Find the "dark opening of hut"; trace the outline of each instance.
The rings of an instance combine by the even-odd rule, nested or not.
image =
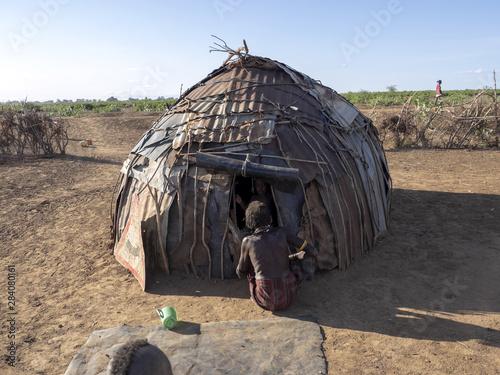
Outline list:
[[[115,257],[125,266],[130,269],[145,289],[148,274],[176,269],[187,270],[199,276],[233,279],[238,261],[241,241],[245,233],[243,208],[257,192],[257,184],[264,184],[266,199],[274,206],[273,222],[288,229],[314,245],[320,251],[315,263],[303,263],[303,272],[311,274],[316,269],[347,268],[353,260],[371,248],[379,236],[386,232],[391,193],[391,181],[384,152],[376,130],[371,121],[333,90],[282,63],[265,58],[245,54],[217,69],[184,93],[138,142],[123,165],[117,187],[114,212]]]

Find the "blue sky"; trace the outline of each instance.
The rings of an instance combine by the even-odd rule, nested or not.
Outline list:
[[[242,39],[246,40],[251,54],[268,57],[285,63],[341,93],[360,90],[385,91],[389,85],[395,85],[399,91],[434,89],[436,80],[441,78],[443,90],[480,88],[493,85],[492,69],[500,70],[500,32],[498,26],[500,10],[500,1],[443,0],[329,1],[258,0],[158,1],[34,0],[12,1],[0,0],[0,101],[16,100],[95,99],[141,97],[178,96],[182,84],[184,90],[203,78],[225,60],[226,54],[208,51],[216,40],[210,35],[217,35],[234,49],[242,46]]]

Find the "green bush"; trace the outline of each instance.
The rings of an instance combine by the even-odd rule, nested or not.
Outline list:
[[[164,111],[170,107],[175,101],[175,99],[167,99],[165,100],[145,100],[134,102],[134,110],[137,111]]]
[[[89,112],[98,113],[119,112],[126,108],[132,108],[136,111],[164,111],[170,107],[177,99],[172,98],[168,99],[163,99],[153,100],[149,99],[120,101],[98,101],[80,102],[74,103],[69,100],[59,101],[57,103],[49,102],[45,103],[19,102],[10,102],[3,104],[0,103],[0,108],[7,105],[15,111],[33,110],[37,112],[43,112],[50,116],[54,116],[65,117],[81,115]]]
[[[435,100],[435,90],[415,91],[397,91],[375,92],[369,92],[365,90],[359,90],[361,91],[341,94],[343,97],[353,104],[367,104],[380,106],[399,105],[404,103],[413,95],[411,104],[420,105],[433,105]],[[440,101],[450,105],[458,105],[469,101],[476,95],[482,90],[453,90],[447,91],[445,90]],[[484,91],[488,95],[493,96],[494,94],[492,88]]]
[[[118,112],[122,111],[124,107],[118,104],[107,104],[103,106],[97,106],[93,108],[93,113],[103,113]]]

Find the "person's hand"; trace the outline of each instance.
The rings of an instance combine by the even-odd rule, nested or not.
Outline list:
[[[236,203],[237,203],[241,206],[243,203],[243,201],[241,197],[237,194],[236,193],[235,198]]]
[[[306,253],[303,249],[302,251],[289,255],[289,259],[291,260],[300,259],[298,260],[303,260],[306,254]]]

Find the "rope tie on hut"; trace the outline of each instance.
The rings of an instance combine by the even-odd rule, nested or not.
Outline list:
[[[244,177],[247,177],[246,171],[247,169],[247,163],[250,162],[249,157],[249,153],[248,155],[247,153],[246,158],[242,165],[241,175]]]

